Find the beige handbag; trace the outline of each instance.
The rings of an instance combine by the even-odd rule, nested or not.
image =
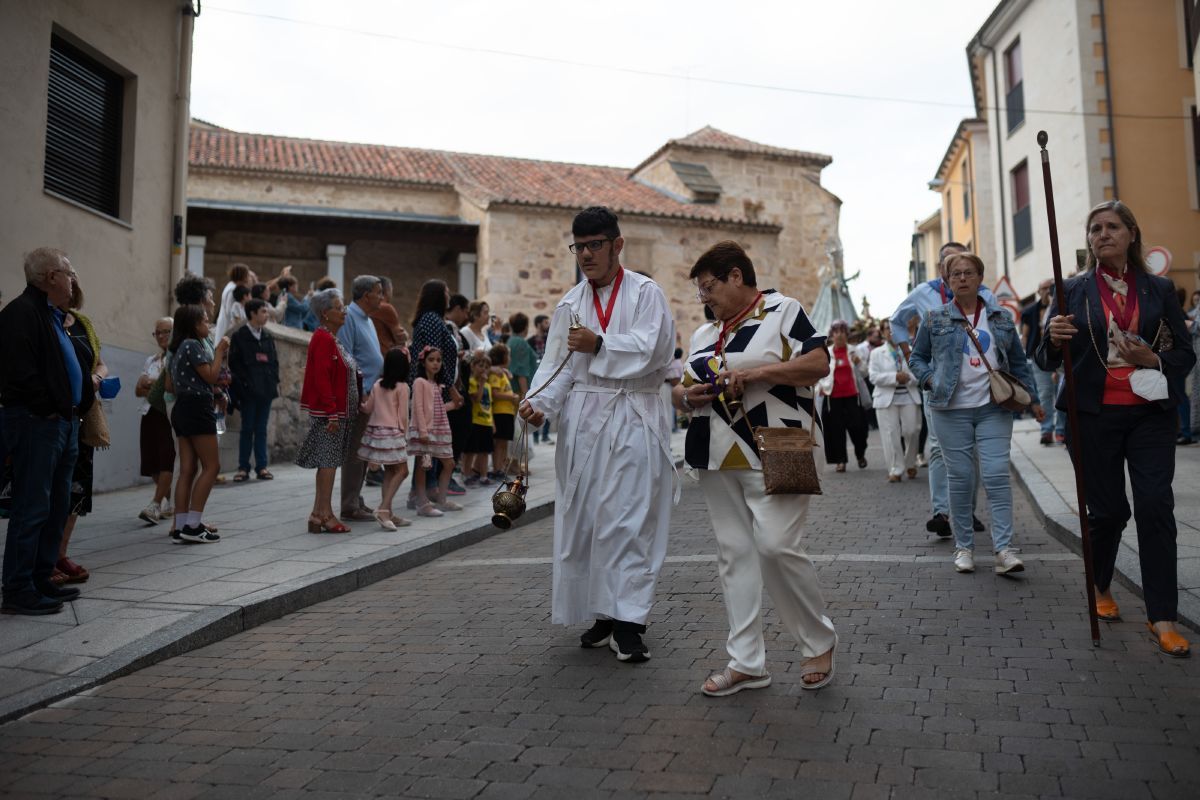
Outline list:
[[[1033,402],[1030,393],[1016,377],[1004,371],[993,369],[989,362],[979,341],[970,325],[966,325],[967,333],[978,351],[989,374],[990,395],[993,402],[1002,408],[1009,411],[1018,412],[1026,410]]]
[[[97,395],[89,409],[82,418],[80,428],[80,442],[88,446],[102,449],[111,445],[109,428],[102,407],[100,399]]]

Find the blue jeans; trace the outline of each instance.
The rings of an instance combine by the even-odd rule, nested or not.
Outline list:
[[[13,463],[12,506],[9,521],[3,563],[3,593],[6,598],[37,591],[34,583],[48,582],[58,558],[63,529],[68,516],[72,477],[78,452],[79,421],[60,418],[48,419],[35,416],[24,407],[4,407],[0,412],[3,419],[3,435]]]
[[[1057,411],[1055,407],[1057,384],[1054,373],[1042,370],[1031,361],[1030,366],[1036,386],[1037,401],[1045,411],[1045,418],[1040,425],[1041,434],[1052,433],[1060,435],[1065,435],[1067,416],[1065,412]]]
[[[972,510],[977,483],[976,470],[977,458],[991,513],[993,549],[998,551],[1010,545],[1013,533],[1012,514],[1012,492],[1009,474],[1009,460],[1013,423],[1013,414],[990,402],[982,407],[967,409],[935,409],[932,413],[932,425],[940,441],[948,477],[951,524],[957,547],[970,550],[974,548]]]
[[[271,400],[249,397],[239,398],[239,406],[242,416],[242,423],[239,441],[239,470],[249,472],[251,448],[253,447],[256,472],[266,469],[268,464],[267,449],[267,429],[271,404]]]
[[[927,423],[928,477],[932,515],[943,514],[949,516],[950,504],[946,470],[943,453],[933,421],[933,410],[929,404],[929,393],[927,389],[923,393],[923,412]]]

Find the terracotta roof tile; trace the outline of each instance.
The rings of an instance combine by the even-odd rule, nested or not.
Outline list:
[[[625,213],[775,228],[745,218],[723,217],[715,206],[682,202],[634,179],[628,169],[400,147],[300,139],[240,132],[192,125],[189,162],[193,170],[218,169],[425,185],[450,187],[479,202],[558,207],[575,209],[599,202]]]

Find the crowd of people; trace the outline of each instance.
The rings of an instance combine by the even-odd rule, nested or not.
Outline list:
[[[887,483],[917,479],[927,466],[931,533],[953,542],[953,569],[974,573],[979,486],[988,500],[995,574],[1023,572],[1013,521],[1009,460],[1015,418],[1029,412],[1041,425],[1042,445],[1070,445],[1061,368],[1068,347],[1075,365],[1079,430],[1101,619],[1121,616],[1111,585],[1120,536],[1131,517],[1136,521],[1150,635],[1163,654],[1186,656],[1190,646],[1177,628],[1176,534],[1171,487],[1175,446],[1193,439],[1199,291],[1186,311],[1171,282],[1150,274],[1142,259],[1141,231],[1128,207],[1114,201],[1098,205],[1087,217],[1088,267],[1067,282],[1063,316],[1048,282],[1016,321],[984,286],[987,264],[957,242],[941,248],[938,278],[916,286],[891,317],[857,331],[841,320],[818,332],[798,300],[759,286],[753,261],[735,241],[715,243],[690,268],[697,299],[711,315],[681,349],[665,294],[653,280],[620,264],[624,242],[616,215],[603,206],[586,209],[573,220],[571,250],[583,279],[546,316],[498,318],[487,302],[452,293],[440,279],[423,283],[409,331],[402,325],[385,278],[359,274],[345,295],[327,280],[300,298],[289,267],[264,284],[247,265],[235,264],[217,302],[212,282],[189,274],[174,287],[178,309],[154,325],[155,350],[139,378],[142,474],[155,484],[142,521],[172,520],[171,537],[189,545],[221,540],[203,514],[220,471],[217,442],[226,413],[242,415],[236,482],[270,479],[266,427],[279,382],[278,356],[268,321],[311,329],[300,402],[308,426],[295,463],[316,472],[309,533],[347,533],[351,522],[372,521],[389,532],[411,524],[395,506],[405,480],[411,477],[406,508],[426,518],[463,510],[453,498],[507,479],[522,421],[535,441],[549,442],[549,421],[558,423],[551,619],[562,625],[591,625],[580,637],[582,647],[608,647],[622,663],[649,660],[645,635],[680,483],[668,442],[676,423],[686,423],[685,462],[698,476],[716,537],[718,570],[729,623],[728,665],[699,686],[705,695],[724,696],[769,685],[761,612],[764,587],[799,648],[801,688],[817,690],[834,679],[838,636],[803,541],[810,494],[768,490],[754,427],[817,429],[835,482],[851,460],[865,470],[870,430],[879,428]],[[78,596],[88,572],[66,555],[75,520],[91,509],[92,452],[107,444],[103,415],[94,409],[108,377],[96,332],[84,313],[81,286],[65,252],[41,248],[25,258],[26,292],[0,311],[0,335],[19,346],[0,372],[3,436],[13,464],[13,503],[4,560],[3,611],[47,615]],[[379,485],[379,503],[367,504],[365,484]],[[1126,502],[1125,469],[1132,481],[1133,508]]]

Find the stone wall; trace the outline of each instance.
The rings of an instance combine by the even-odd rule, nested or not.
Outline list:
[[[345,182],[324,178],[317,180],[295,178],[273,174],[253,175],[236,175],[193,167],[188,178],[188,199],[221,200],[255,203],[308,206],[326,206],[339,209],[380,211],[450,217],[457,216],[459,202],[457,193],[444,187],[436,188],[380,186],[365,182]]]
[[[566,248],[572,240],[569,231],[575,211],[492,207],[480,229],[479,298],[487,300],[493,312],[503,317],[520,310],[531,317],[552,312],[556,301],[577,282],[575,259]],[[687,274],[697,258],[714,242],[732,238],[745,246],[761,272],[760,286],[778,288],[779,275],[772,266],[778,262],[778,248],[774,232],[706,226],[644,217],[624,216],[621,220],[622,235],[627,240],[621,261],[626,267],[650,275],[665,289],[682,343],[686,344],[692,331],[703,321],[703,312]]]

